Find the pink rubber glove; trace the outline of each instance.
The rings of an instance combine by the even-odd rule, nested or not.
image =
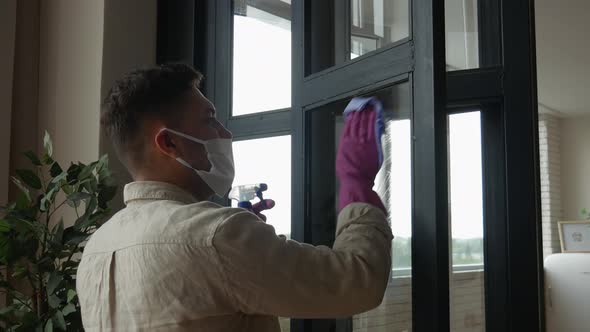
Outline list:
[[[367,203],[375,206],[387,213],[383,203],[378,195],[372,189],[374,185],[375,178],[380,168],[379,155],[376,142],[375,127],[376,112],[373,111],[373,106],[368,105],[361,111],[356,111],[351,113],[345,117],[345,124],[340,143],[336,160],[336,173],[340,181],[339,202],[339,211],[348,205],[355,202]]]

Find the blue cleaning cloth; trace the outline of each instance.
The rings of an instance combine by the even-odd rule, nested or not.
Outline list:
[[[359,112],[363,110],[368,106],[373,106],[373,109],[376,113],[375,127],[375,131],[379,160],[379,164],[382,165],[384,159],[381,140],[382,135],[385,130],[385,126],[383,116],[383,107],[381,102],[375,97],[356,97],[351,100],[348,105],[344,111],[345,119],[351,112]]]

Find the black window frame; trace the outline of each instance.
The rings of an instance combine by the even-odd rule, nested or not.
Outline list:
[[[486,331],[544,331],[544,312],[538,156],[536,74],[533,0],[478,0],[480,56],[480,68],[446,73],[444,31],[444,0],[411,0],[410,37],[351,61],[345,61],[349,47],[350,24],[339,15],[348,16],[350,9],[337,0],[324,1],[292,0],[292,108],[236,117],[231,117],[232,0],[172,1],[158,0],[157,62],[184,62],[193,64],[206,74],[204,92],[217,106],[219,116],[239,140],[290,134],[292,138],[292,238],[309,243],[313,238],[311,193],[318,185],[310,177],[310,129],[309,111],[332,102],[405,81],[413,85],[413,171],[414,175],[413,232],[413,331],[449,331],[449,245],[447,164],[446,123],[448,114],[474,108],[481,109],[484,168],[484,198]],[[343,332],[351,329],[351,320],[326,321],[292,320],[292,331],[319,331],[327,326]],[[309,32],[314,22],[331,12],[335,13],[334,30]],[[334,49],[326,51],[316,45],[327,36],[334,39]],[[329,235],[320,240],[330,242]]]

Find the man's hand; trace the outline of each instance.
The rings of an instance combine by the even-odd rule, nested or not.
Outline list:
[[[260,219],[266,222],[267,218],[265,215],[261,214],[262,211],[268,210],[272,209],[275,205],[275,201],[271,199],[265,199],[257,203],[252,206],[252,212],[256,214]]]
[[[380,113],[378,112],[381,108],[380,104],[364,104],[363,106],[345,115],[345,122],[336,159],[336,174],[340,181],[339,204],[339,210],[352,203],[359,202],[371,204],[387,212],[380,198],[372,189],[375,178],[381,166],[380,156],[380,143],[381,137],[377,135],[377,127],[376,122]]]

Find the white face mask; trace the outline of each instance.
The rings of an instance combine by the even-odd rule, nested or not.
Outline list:
[[[181,158],[175,158],[179,163],[195,171],[212,190],[218,195],[222,197],[229,191],[233,182],[235,174],[234,165],[232,143],[232,139],[219,138],[208,140],[201,140],[186,134],[166,128],[161,131],[167,131],[192,141],[202,144],[206,149],[208,158],[211,164],[211,171],[198,170],[191,166],[188,162]]]

